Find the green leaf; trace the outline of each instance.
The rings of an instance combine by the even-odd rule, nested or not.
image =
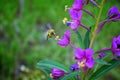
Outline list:
[[[99,66],[99,64],[96,64],[94,68],[93,72],[94,74],[97,70]]]
[[[84,41],[85,49],[89,47],[90,41],[90,37],[89,39],[90,32],[88,30],[85,35]]]
[[[80,47],[84,48],[84,46],[81,35],[77,30],[76,32],[77,36],[79,41]]]
[[[74,80],[74,77],[81,72],[73,72],[71,73],[66,75],[60,80],[70,80],[68,79],[72,80],[73,77],[73,80]]]
[[[44,60],[42,61],[41,61],[37,63],[37,67],[41,66],[45,66],[49,68],[57,68],[62,70],[66,72],[69,72],[71,70],[62,64],[57,62],[56,62],[48,60]]]
[[[108,63],[102,59],[98,60],[95,60],[96,64],[94,68],[93,72],[96,72],[100,64],[105,65],[110,65],[112,64]]]
[[[110,64],[105,61],[101,59],[99,60],[95,60],[96,63],[106,65],[112,65]]]
[[[89,80],[94,80],[100,77],[106,73],[108,71],[120,64],[120,60],[116,60],[114,59],[108,62],[108,63],[112,65],[105,65],[103,66],[94,73],[92,74]]]
[[[54,80],[51,78],[50,77],[51,70],[48,68],[44,66],[37,66],[38,69],[40,69],[47,74],[47,80]]]

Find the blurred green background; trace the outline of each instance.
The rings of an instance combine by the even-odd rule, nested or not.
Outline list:
[[[56,46],[56,41],[53,39],[46,40],[44,36],[46,32],[49,23],[58,35],[62,36],[65,30],[69,28],[64,25],[63,25],[62,21],[64,17],[67,17],[70,21],[69,13],[64,11],[64,6],[67,4],[70,8],[74,0],[0,0],[0,80],[46,80],[46,77],[44,73],[36,68],[36,63],[41,60],[48,59],[58,61],[64,64],[69,67],[69,65],[74,63],[73,56],[73,51],[70,47],[62,48],[57,45]],[[118,22],[111,22],[105,25],[101,32],[98,35],[95,42],[94,46],[94,50],[96,50],[100,49],[104,47],[111,47],[111,44],[112,38],[118,36],[120,33],[120,21],[116,21]],[[120,75],[119,77],[120,70],[118,65],[115,69],[113,69],[101,78],[98,80],[120,80]],[[120,1],[118,0],[106,0],[106,1],[101,19],[102,20],[104,20],[110,7],[114,5],[118,7],[120,10]],[[92,17],[83,12],[82,23],[87,24],[85,25],[90,26],[94,25],[95,21]],[[97,16],[98,14],[99,9],[92,4],[83,7],[90,11],[95,15]],[[72,34],[72,43],[79,47],[79,45],[77,41],[76,35]],[[85,29],[81,28],[80,27],[79,31],[83,36],[86,31]],[[101,0],[96,0],[99,5]]]

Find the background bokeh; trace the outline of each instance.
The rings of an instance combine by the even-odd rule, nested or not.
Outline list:
[[[45,35],[48,26],[50,26],[55,30],[58,35],[62,36],[65,30],[70,28],[63,25],[62,21],[64,17],[66,17],[70,20],[69,16],[68,11],[64,12],[64,6],[67,4],[70,8],[74,0],[0,0],[0,80],[46,80],[46,77],[44,73],[36,68],[36,63],[41,60],[48,59],[61,62],[62,63],[69,67],[69,65],[74,63],[73,56],[73,51],[70,47],[62,48],[56,45],[56,41],[53,39],[46,40]],[[104,47],[111,47],[111,44],[112,38],[118,36],[120,33],[120,21],[116,21],[118,22],[111,22],[105,25],[101,32],[98,35],[95,42],[94,46],[94,50],[96,50],[100,49]],[[101,78],[98,80],[120,80],[120,75],[119,77],[120,70],[118,65],[115,69],[113,69],[107,73]],[[106,0],[106,1],[102,15],[101,20],[104,20],[110,7],[114,5],[118,7],[120,10],[120,1],[118,0]],[[88,26],[91,26],[95,24],[95,20],[91,17],[85,13],[83,12],[82,22]],[[91,4],[88,5],[83,7],[90,11],[95,15],[97,16],[98,14],[99,9]],[[72,34],[72,43],[79,47],[79,45],[77,40],[76,35]],[[83,36],[86,31],[85,29],[81,28],[80,27],[79,31]],[[96,0],[99,5],[101,0]],[[108,58],[108,60],[112,57]]]

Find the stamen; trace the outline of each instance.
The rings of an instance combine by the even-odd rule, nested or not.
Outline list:
[[[82,67],[82,68],[85,67],[85,63],[82,61],[83,62],[78,62],[78,66],[79,68]]]
[[[50,77],[53,78],[52,73],[50,73]]]
[[[65,18],[63,20],[63,24],[66,24],[68,20],[69,19]]]
[[[68,9],[68,5],[65,5],[65,11],[69,10]]]

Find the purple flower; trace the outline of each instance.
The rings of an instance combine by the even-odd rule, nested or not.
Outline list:
[[[70,30],[66,30],[66,33],[65,31],[63,38],[62,36],[61,40],[57,42],[58,45],[62,47],[65,47],[70,44]]]
[[[118,56],[120,56],[120,34],[117,38],[113,38],[112,45],[111,49],[112,48],[113,55]]]
[[[73,6],[74,9],[82,9],[83,1],[84,0],[75,0],[72,6]]]
[[[76,31],[78,28],[80,24],[81,23],[77,20],[72,21],[74,22],[67,22],[67,26],[70,26],[72,30]]]
[[[56,79],[61,78],[59,77],[65,76],[63,75],[67,73],[62,70],[55,68],[54,69],[53,67],[52,72],[50,75],[51,78]]]
[[[94,66],[94,62],[93,55],[94,53],[92,49],[91,48],[85,49],[87,50],[83,50],[80,48],[76,48],[74,52],[75,54],[75,59],[79,61],[79,63],[78,63],[80,67],[86,67],[87,65],[88,68],[92,68]]]
[[[77,62],[76,64],[72,64],[70,67],[71,70],[74,71],[78,70],[79,69],[78,64]]]
[[[110,8],[109,13],[108,11],[108,16],[114,15],[118,15],[119,13],[119,11],[117,7],[116,6],[112,6],[114,7]]]
[[[71,18],[73,21],[74,22],[68,22],[68,23],[71,28],[71,29],[76,30],[77,30],[79,25],[80,25],[80,21],[82,17],[82,12],[83,0],[75,0],[72,6],[73,7],[69,9],[69,13]]]
[[[107,55],[104,53],[102,53],[98,55],[97,58],[97,59],[101,59]]]
[[[109,18],[105,20],[100,23],[98,29],[96,33],[98,34],[106,23],[112,21],[116,21],[120,19],[120,13],[117,7],[116,6],[112,6],[114,7],[110,8],[110,10],[109,10],[107,15],[108,17]]]
[[[69,11],[70,16],[72,20],[81,20],[82,16],[82,10],[75,10],[74,8],[70,8]]]
[[[110,9],[108,13],[109,18],[108,21],[115,21],[119,19],[120,19],[120,13],[117,7],[115,6],[114,6],[111,8]]]

